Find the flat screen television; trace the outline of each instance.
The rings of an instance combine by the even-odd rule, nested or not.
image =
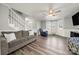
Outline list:
[[[79,12],[76,13],[76,14],[72,16],[72,21],[74,26],[77,25],[79,25]]]

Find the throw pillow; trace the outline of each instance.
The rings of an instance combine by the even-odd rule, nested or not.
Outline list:
[[[9,33],[11,34],[4,34],[4,35],[7,40],[7,42],[9,42],[16,39],[16,37],[14,33]]]
[[[33,31],[29,31],[29,36],[32,35],[34,35],[34,32]]]

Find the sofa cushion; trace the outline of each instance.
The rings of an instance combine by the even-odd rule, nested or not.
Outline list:
[[[10,48],[11,48],[18,45],[22,44],[22,43],[27,41],[27,39],[23,39],[25,38],[21,39],[14,40],[8,43],[9,47]]]
[[[33,31],[29,31],[29,36],[32,35],[34,35],[34,32]]]
[[[29,36],[29,31],[22,31],[22,36],[24,37]]]
[[[27,36],[27,40],[28,38],[29,40],[34,38],[34,35],[29,35],[31,36]]]
[[[15,32],[16,39],[21,39],[22,37],[22,31],[19,31]]]

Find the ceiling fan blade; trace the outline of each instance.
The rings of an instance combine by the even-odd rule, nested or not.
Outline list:
[[[57,11],[54,12],[57,13],[61,12],[61,10],[57,10]]]

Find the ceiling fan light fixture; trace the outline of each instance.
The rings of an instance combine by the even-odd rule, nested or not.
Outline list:
[[[49,14],[47,15],[52,16],[53,13],[52,10],[49,10]]]
[[[60,10],[55,10],[52,5],[50,5],[48,10],[48,14],[47,12],[48,16],[56,16],[57,14],[58,13],[62,11]]]
[[[52,16],[53,16],[54,12],[54,11],[51,6],[49,9],[49,14],[47,15]]]
[[[55,16],[54,14],[53,16]]]
[[[53,13],[53,11],[51,10],[49,10],[49,13]]]
[[[51,13],[50,11],[48,15],[51,16],[55,16],[55,14],[52,10]]]
[[[47,15],[50,16],[54,16],[51,14]]]

